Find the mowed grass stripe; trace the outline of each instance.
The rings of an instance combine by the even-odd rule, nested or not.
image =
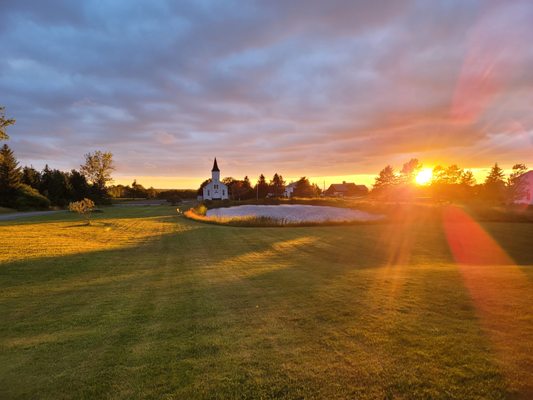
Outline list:
[[[118,239],[111,245],[100,237],[100,249],[85,250],[82,233],[90,227],[76,227],[68,238],[73,251],[57,256],[53,247],[45,247],[31,257],[15,253],[0,268],[0,313],[5,317],[0,329],[0,398],[297,398],[506,398],[521,388],[510,387],[501,364],[449,252],[440,225],[422,224],[406,227],[392,225],[298,228],[235,228],[202,224],[176,217],[170,208],[112,209],[99,216],[95,235],[107,235],[108,222],[113,224]],[[17,229],[53,238],[57,230],[74,222],[69,215],[31,222],[0,226],[3,240],[14,247],[17,239],[3,233],[3,227]],[[520,267],[529,278],[530,267]],[[527,298],[527,286],[518,289]]]

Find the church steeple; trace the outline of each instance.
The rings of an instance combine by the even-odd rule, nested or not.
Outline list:
[[[212,171],[213,172],[220,172],[219,168],[218,167],[216,157],[215,157],[213,166]]]

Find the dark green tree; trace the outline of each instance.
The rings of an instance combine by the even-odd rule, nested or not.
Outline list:
[[[68,177],[70,193],[69,197],[69,201],[79,201],[90,197],[91,192],[90,187],[84,175],[81,174],[78,170],[72,169]]]
[[[484,183],[484,192],[486,200],[493,202],[502,202],[505,198],[505,188],[506,190],[505,176],[503,171],[498,165],[498,163],[495,163],[487,177]]]
[[[284,193],[285,189],[285,181],[284,181],[282,176],[276,173],[275,173],[271,181],[270,182],[270,191],[274,197],[282,197]]]
[[[30,167],[26,166],[25,166],[22,171],[22,175],[21,182],[33,188],[38,190],[40,188],[41,180],[41,173],[31,166]]]
[[[40,192],[48,198],[53,205],[62,207],[67,205],[71,199],[71,191],[68,174],[62,171],[55,169],[50,169],[47,164],[42,172],[41,179]]]
[[[15,203],[16,192],[21,184],[21,170],[13,152],[6,143],[4,144],[0,150],[0,205],[13,206]]]
[[[292,194],[293,197],[315,197],[320,195],[320,190],[316,184],[311,184],[309,180],[305,177],[301,177],[296,183],[296,185]]]
[[[259,177],[257,182],[254,188],[254,193],[257,198],[261,199],[265,198],[268,194],[269,190],[269,186],[264,175],[262,173]]]

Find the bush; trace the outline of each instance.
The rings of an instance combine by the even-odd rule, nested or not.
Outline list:
[[[86,221],[87,225],[90,225],[90,216],[95,207],[95,203],[91,200],[86,198],[82,200],[77,202],[71,202],[69,205],[69,209],[71,212],[75,212],[81,215]]]
[[[199,204],[198,206],[191,210],[195,213],[195,214],[201,216],[205,216],[208,210],[208,208],[203,204]]]
[[[14,206],[16,208],[19,210],[29,210],[36,209],[41,210],[50,208],[50,201],[33,188],[24,184],[22,184],[17,188]]]

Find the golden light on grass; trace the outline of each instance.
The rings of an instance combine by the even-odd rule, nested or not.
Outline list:
[[[425,169],[420,170],[415,179],[416,183],[419,185],[428,185],[432,178],[432,169],[428,168],[423,168]]]

